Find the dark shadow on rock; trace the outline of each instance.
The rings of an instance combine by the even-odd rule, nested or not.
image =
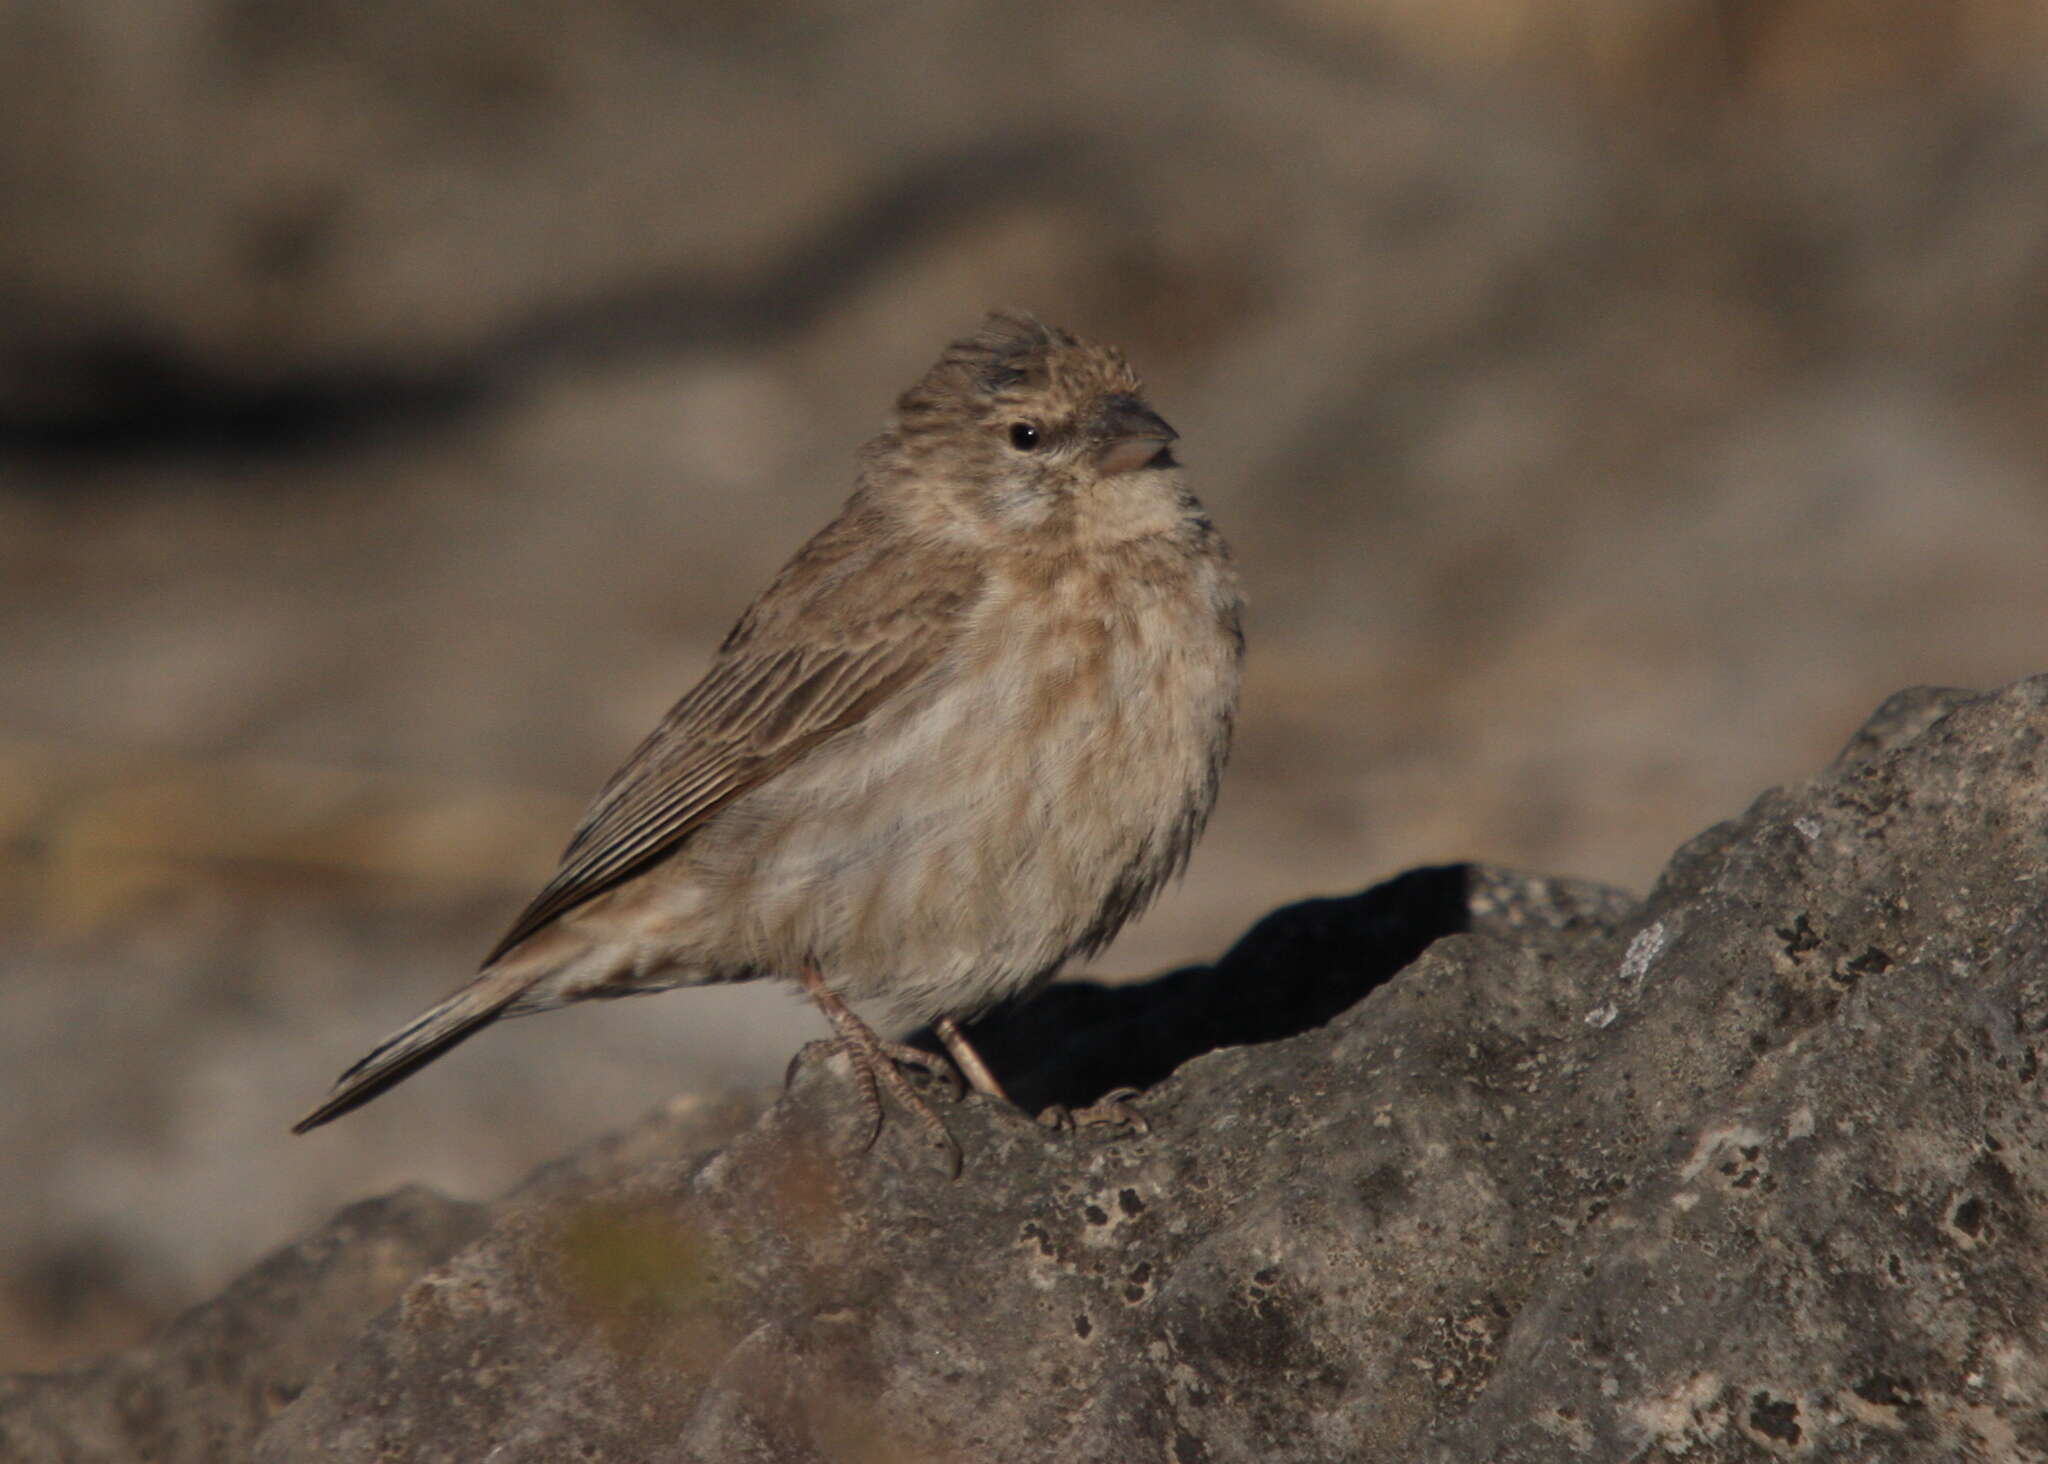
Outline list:
[[[1418,868],[1354,895],[1303,900],[1265,915],[1214,964],[1184,967],[1148,981],[1115,985],[1084,981],[1057,984],[961,1025],[1020,1107],[1033,1113],[1052,1103],[1083,1107],[1117,1087],[1149,1088],[1188,1060],[1219,1048],[1278,1040],[1318,1028],[1386,982],[1441,937],[1485,929],[1511,907],[1515,925],[1568,929],[1576,922],[1610,930],[1634,904],[1621,892],[1575,881],[1539,880],[1468,863]],[[928,1027],[908,1040],[935,1052],[943,1048]]]

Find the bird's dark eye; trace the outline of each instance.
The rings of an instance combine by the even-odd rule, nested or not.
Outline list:
[[[1020,451],[1033,451],[1039,446],[1041,435],[1038,426],[1028,422],[1018,422],[1011,425],[1008,432],[1009,441],[1014,448]]]

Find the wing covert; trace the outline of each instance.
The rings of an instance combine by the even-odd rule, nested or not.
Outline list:
[[[855,724],[929,668],[952,639],[952,616],[899,613],[888,618],[890,634],[859,645],[730,647],[701,681],[679,701],[600,793],[570,840],[559,869],[484,960],[486,967],[565,911],[601,892],[683,841],[693,829],[728,801],[772,776],[828,737]]]

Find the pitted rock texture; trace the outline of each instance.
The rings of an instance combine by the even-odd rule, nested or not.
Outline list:
[[[1224,960],[1132,991],[1053,993],[981,1034],[1035,1093],[1073,1098],[1170,1066],[1139,1101],[1152,1131],[1061,1134],[981,1099],[945,1111],[969,1156],[966,1178],[948,1182],[899,1120],[863,1158],[858,1107],[832,1064],[802,1067],[791,1092],[708,1156],[631,1143],[507,1202],[486,1235],[422,1277],[259,1437],[260,1460],[998,1461],[2020,1459],[2048,1457],[2048,1256],[2037,1215],[2048,1168],[2040,1096],[2048,991],[2048,677],[1989,695],[1920,690],[1889,702],[1830,768],[1690,842],[1641,904],[1600,888],[1468,868],[1418,871],[1360,896],[1277,911]]]

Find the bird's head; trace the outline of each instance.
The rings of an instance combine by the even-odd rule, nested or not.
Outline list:
[[[1144,401],[1142,384],[1119,351],[1086,342],[1025,315],[999,312],[989,315],[976,333],[952,344],[922,379],[899,398],[893,429],[875,444],[876,454],[920,478],[947,483],[963,507],[1010,526],[1119,520],[1151,503],[1163,508],[1185,496],[1170,445],[1179,435]]]

